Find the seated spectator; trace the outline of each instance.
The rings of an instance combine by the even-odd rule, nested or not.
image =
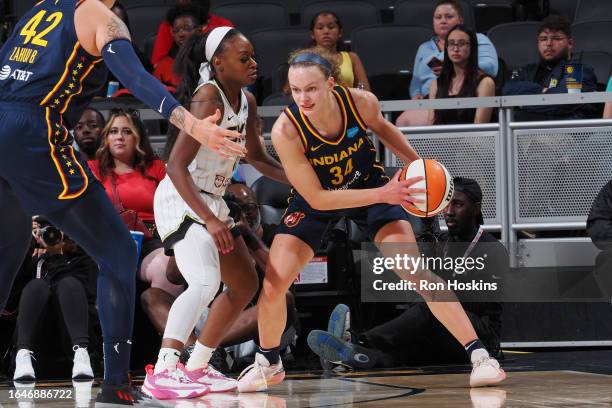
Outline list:
[[[612,297],[612,195],[612,180],[610,180],[600,191],[593,204],[587,220],[587,234],[595,245],[603,251],[598,256],[596,260],[595,271],[595,276],[601,288],[608,297]]]
[[[314,45],[327,49],[336,59],[340,71],[339,78],[340,84],[349,87],[355,87],[370,91],[370,86],[366,72],[362,62],[357,54],[353,52],[343,51],[344,47],[341,40],[342,36],[342,24],[340,19],[335,13],[328,11],[321,11],[312,18],[310,26],[311,37]]]
[[[169,257],[164,254],[163,245],[156,231],[154,220],[153,201],[156,188],[165,175],[165,164],[154,153],[143,124],[137,111],[131,110],[114,109],[102,133],[102,144],[97,154],[97,160],[88,162],[90,168],[103,185],[107,194],[116,207],[135,211],[154,237],[142,243],[139,275],[141,280],[163,290],[175,297],[184,290],[183,286],[170,283],[166,276],[167,269],[175,266]]]
[[[111,81],[120,83],[120,88],[115,92],[113,96],[116,97],[124,95],[132,95],[118,80],[113,73],[109,71],[106,86],[103,87],[99,96],[107,96],[108,84]],[[131,33],[131,28],[127,11],[121,2],[116,1],[111,10],[116,15],[125,23],[127,28]],[[132,44],[133,48],[144,68],[148,72],[153,72],[153,67],[152,65],[138,47],[133,42]]]
[[[32,362],[35,339],[51,305],[58,304],[66,327],[69,334],[74,355],[72,374],[72,379],[93,379],[93,373],[87,348],[89,344],[89,328],[88,324],[89,304],[93,307],[95,300],[95,292],[88,295],[86,288],[91,288],[96,279],[98,269],[96,263],[72,241],[47,221],[37,216],[33,221],[33,234],[38,247],[35,251],[33,261],[23,272],[29,275],[30,279],[23,289],[19,303],[17,321],[17,351],[15,363],[14,381],[33,381],[36,377]]]
[[[456,0],[440,0],[436,5],[433,16],[433,27],[435,35],[432,39],[420,45],[415,58],[412,78],[409,91],[411,99],[423,99],[428,97],[432,82],[440,75],[444,59],[445,41],[450,30],[456,25],[463,24],[464,20],[461,7]],[[495,77],[498,71],[498,57],[494,46],[485,34],[477,33],[478,67],[488,76]],[[428,111],[418,110],[407,110],[400,115],[395,123],[399,126],[409,126],[429,124],[431,119],[428,115]]]
[[[96,152],[101,143],[101,132],[105,125],[105,121],[104,117],[97,109],[89,107],[83,113],[74,129],[74,137],[81,158],[85,161],[95,160]]]
[[[457,363],[468,363],[466,352],[436,319],[424,302],[411,303],[407,310],[392,320],[357,335],[352,334],[347,326],[351,316],[348,307],[340,305],[335,308],[330,320],[331,332],[314,329],[308,336],[308,343],[311,349],[325,360],[355,368],[390,367],[406,365]],[[492,281],[506,275],[509,265],[506,249],[493,236],[482,229],[483,219],[481,210],[482,192],[477,181],[457,176],[454,180],[455,189],[451,201],[444,213],[449,235],[441,236],[437,257],[463,258],[468,257],[475,259],[483,256],[485,266],[481,271],[473,270],[455,276],[453,270],[434,271],[444,278]],[[465,300],[461,293],[456,293],[479,337],[492,356],[498,355],[500,343],[502,304],[496,301],[473,302]],[[471,293],[470,300],[475,299]]]
[[[476,35],[473,31],[460,24],[449,31],[445,46],[443,66],[439,77],[431,85],[429,99],[468,97],[484,97],[495,96],[495,85],[493,79],[478,68]],[[469,108],[467,109],[456,109],[436,110],[433,114],[433,124],[441,124],[487,123],[491,120],[492,108]]]
[[[172,26],[171,31],[173,40],[173,44],[167,54],[159,59],[152,74],[163,83],[175,89],[178,87],[180,80],[175,74],[173,70],[174,61],[180,47],[194,34],[200,31],[202,26],[201,13],[197,7],[189,5],[185,6],[177,6],[170,9],[167,14],[166,21]]]
[[[605,105],[603,117],[605,119],[612,119],[612,101],[608,101]],[[606,92],[612,92],[612,77],[610,77],[610,78],[607,85]]]
[[[503,95],[521,95],[560,94],[568,92],[566,81],[565,67],[572,54],[574,42],[571,36],[571,24],[565,17],[552,15],[543,20],[538,30],[537,44],[540,57],[540,62],[527,65],[519,70],[518,75],[506,83],[502,91]],[[556,105],[526,106],[515,110],[515,119],[520,121],[529,120],[553,120],[594,118],[597,112],[596,106],[592,104]],[[593,68],[583,63],[582,82],[582,92],[593,92],[597,90],[597,80]]]
[[[217,27],[226,26],[234,27],[233,23],[227,19],[209,13],[210,4],[210,0],[178,0],[177,3],[180,6],[185,6],[192,5],[198,7],[200,14],[199,20],[202,25],[202,32],[206,33]],[[168,55],[174,43],[172,32],[172,25],[168,21],[164,21],[160,25],[158,29],[151,58],[151,63],[155,66],[160,62],[162,58]]]

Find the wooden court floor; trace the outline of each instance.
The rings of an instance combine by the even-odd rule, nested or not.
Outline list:
[[[287,381],[275,387],[269,393],[243,394],[212,394],[196,400],[168,401],[166,405],[184,408],[268,408],[365,407],[473,407],[477,408],[514,407],[612,407],[612,375],[566,370],[544,371],[513,371],[508,373],[508,378],[502,386],[477,389],[470,389],[467,384],[468,377],[466,373],[452,374],[431,374],[418,370],[394,370],[370,372],[330,373],[290,374]],[[70,390],[70,398],[43,399],[13,398],[15,390],[12,383],[7,383],[0,388],[0,406],[25,408],[44,407],[94,407],[93,399],[98,391],[96,383],[83,383],[77,391],[67,382],[39,383],[35,384],[37,390],[51,389]]]

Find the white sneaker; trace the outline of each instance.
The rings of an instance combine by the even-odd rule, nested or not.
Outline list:
[[[13,378],[16,381],[35,381],[35,373],[33,368],[31,359],[33,358],[32,351],[25,349],[20,349],[17,353],[15,361],[16,366]]]
[[[73,348],[74,354],[73,366],[72,375],[72,379],[93,379],[94,375],[91,367],[90,358],[86,348],[75,345]]]
[[[241,392],[249,392],[266,391],[268,387],[279,383],[284,379],[285,375],[284,369],[280,358],[278,364],[271,365],[264,355],[256,352],[255,362],[251,365],[244,369],[238,378],[238,390]]]
[[[486,351],[479,353],[479,349],[472,353],[472,361],[473,369],[470,376],[470,387],[479,387],[497,384],[503,381],[507,377],[504,371],[500,366],[496,359],[490,357]]]
[[[188,370],[184,364],[180,363],[177,366],[177,371],[181,371],[189,380],[195,383],[203,384],[209,387],[211,393],[234,391],[237,387],[237,381],[234,379],[224,375],[209,364],[207,364],[202,368],[192,370]]]

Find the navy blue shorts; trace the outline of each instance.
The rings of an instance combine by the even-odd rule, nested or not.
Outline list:
[[[29,215],[45,214],[63,207],[84,193],[88,186],[96,180],[86,164],[79,161],[72,146],[72,137],[64,126],[58,114],[30,104],[0,101],[0,177],[6,180],[17,196],[22,207]]]
[[[315,253],[321,246],[323,237],[330,226],[335,225],[342,217],[346,217],[355,222],[370,239],[374,239],[377,232],[385,225],[391,222],[401,220],[409,221],[408,215],[400,206],[385,204],[377,204],[366,207],[326,211],[315,210],[298,194],[292,199],[282,219],[281,224],[277,227],[276,234],[289,234],[295,236],[303,241],[311,247]]]

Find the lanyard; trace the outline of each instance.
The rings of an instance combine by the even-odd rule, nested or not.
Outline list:
[[[42,266],[46,259],[45,257],[42,257],[38,260],[36,270],[37,270],[36,274],[36,278],[39,279],[43,278],[42,273]]]
[[[480,226],[475,236],[466,250],[462,257],[465,258],[470,254],[479,240],[482,235],[484,231]],[[446,258],[448,250],[448,242],[447,240],[444,247],[443,256]]]

